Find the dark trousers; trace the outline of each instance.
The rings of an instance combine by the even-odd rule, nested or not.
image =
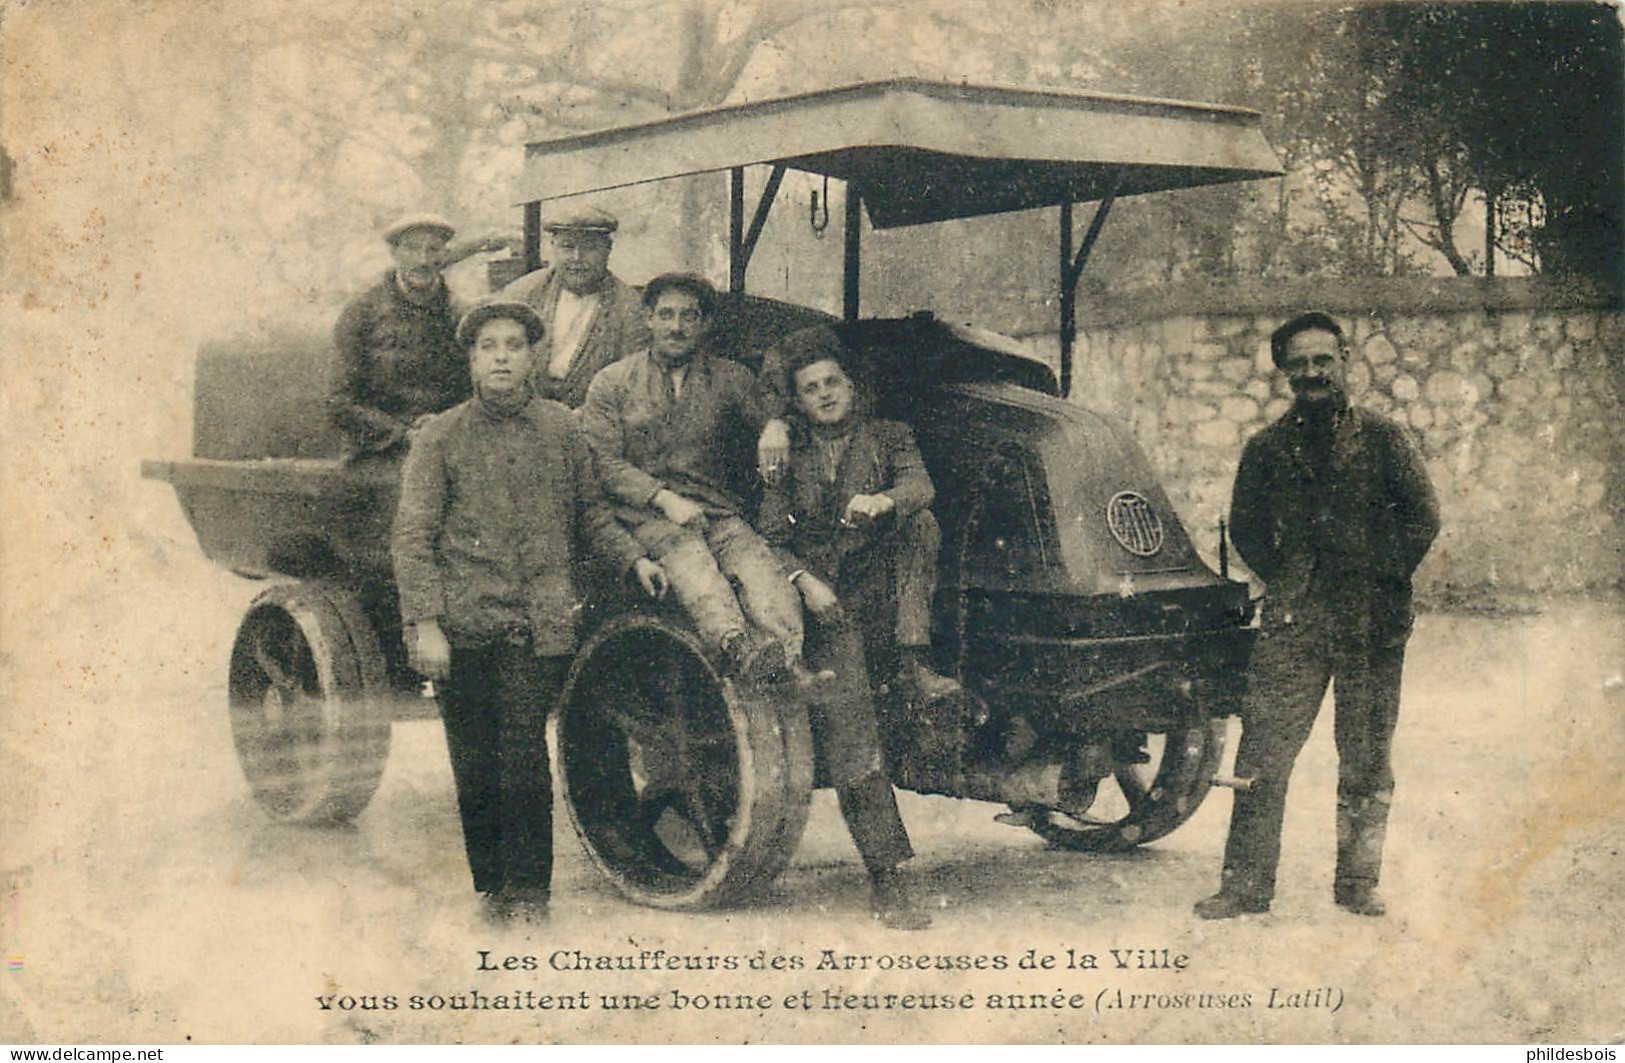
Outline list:
[[[896,641],[904,647],[924,648],[930,645],[932,605],[937,585],[937,568],[941,537],[940,526],[929,509],[924,509],[903,521],[898,530],[896,589]]]
[[[487,894],[507,890],[548,891],[552,861],[552,789],[545,727],[548,714],[560,694],[569,663],[568,658],[538,657],[529,645],[501,645],[453,649],[450,676],[438,689],[469,864],[476,891]]]
[[[1353,887],[1375,886],[1380,874],[1387,819],[1394,786],[1390,749],[1398,718],[1405,636],[1373,640],[1368,632],[1339,621],[1336,604],[1303,610],[1293,623],[1266,623],[1254,648],[1242,712],[1243,731],[1236,761],[1235,775],[1255,780],[1250,791],[1236,793],[1224,862],[1225,889],[1247,897],[1266,900],[1274,895],[1287,793],[1292,769],[1317,717],[1329,681],[1333,683],[1335,739],[1339,762],[1335,888],[1340,895]]]
[[[882,758],[877,715],[859,628],[850,615],[834,623],[814,620],[808,627],[806,645],[807,661],[812,668],[834,670],[835,678],[824,683],[813,698],[810,712],[815,741],[837,794],[840,809],[866,867],[871,872],[892,868],[914,856]]]

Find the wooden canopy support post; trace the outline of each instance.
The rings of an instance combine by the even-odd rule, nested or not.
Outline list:
[[[729,239],[730,293],[740,295],[744,294],[749,263],[783,179],[786,169],[783,163],[775,163],[772,168],[747,229],[744,222],[744,167],[733,167],[730,171],[730,235]]]
[[[1075,256],[1072,250],[1073,234],[1072,201],[1064,201],[1060,207],[1060,364],[1060,388],[1063,398],[1070,395],[1073,372],[1073,355],[1076,327],[1076,287],[1123,181],[1125,170],[1121,168],[1114,173],[1110,186],[1096,209],[1082,243]]]
[[[541,206],[539,201],[531,201],[524,204],[523,213],[523,246],[522,250],[525,274],[541,269]]]
[[[862,196],[849,181],[846,186],[844,238],[843,299],[843,320],[849,323],[857,322],[860,309],[861,238]]]

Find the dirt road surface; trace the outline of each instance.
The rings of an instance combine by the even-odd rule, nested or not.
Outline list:
[[[7,716],[3,941],[10,969],[0,979],[0,1041],[55,1042],[698,1040],[1325,1041],[1596,1041],[1625,1037],[1625,952],[1620,945],[1625,794],[1625,691],[1618,690],[1625,615],[1617,603],[1557,602],[1530,616],[1423,615],[1412,643],[1397,750],[1398,787],[1385,885],[1393,914],[1380,921],[1347,916],[1330,903],[1335,762],[1327,711],[1299,763],[1288,818],[1280,894],[1272,914],[1217,924],[1195,921],[1189,906],[1215,886],[1231,798],[1217,790],[1185,828],[1143,851],[1101,858],[1051,850],[1028,832],[993,823],[995,805],[902,795],[936,926],[917,935],[885,931],[868,920],[865,879],[828,791],[816,793],[806,840],[771,896],[750,909],[694,916],[632,908],[596,876],[560,810],[553,920],[535,931],[496,931],[480,923],[467,878],[442,731],[435,719],[396,724],[394,750],[378,796],[352,829],[314,830],[273,825],[251,801],[234,757],[224,707],[223,662],[240,609],[256,588],[206,566],[180,534],[137,551],[96,604],[69,593],[39,615],[25,698]],[[577,952],[653,969],[575,971]]]

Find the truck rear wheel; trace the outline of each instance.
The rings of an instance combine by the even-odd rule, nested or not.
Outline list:
[[[584,644],[561,697],[557,728],[558,755],[566,807],[593,863],[622,894],[638,903],[665,909],[698,909],[735,903],[762,894],[789,862],[805,828],[814,770],[812,738],[805,706],[783,690],[751,688],[720,676],[696,636],[679,624],[655,615],[629,614],[609,623]]]
[[[1120,760],[1112,774],[1097,786],[1086,811],[1075,808],[1071,812],[1039,807],[1013,807],[1014,811],[1027,817],[1027,826],[1055,847],[1081,851],[1123,851],[1168,835],[1193,815],[1206,796],[1223,755],[1226,720],[1201,717],[1160,733],[1131,733],[1119,737],[1119,748],[1131,747],[1142,752],[1144,764]]]
[[[355,596],[345,589],[314,583],[284,583],[270,587],[254,599],[241,622],[232,648],[228,686],[231,726],[240,762],[256,799],[273,818],[290,823],[333,824],[352,821],[370,802],[381,777],[390,747],[390,718],[385,703],[388,684],[378,641]]]

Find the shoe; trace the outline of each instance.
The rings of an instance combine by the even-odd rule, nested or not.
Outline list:
[[[538,889],[517,889],[508,892],[509,920],[533,926],[547,923],[549,916],[549,891]]]
[[[1193,910],[1198,917],[1207,920],[1216,920],[1234,918],[1242,915],[1267,913],[1270,908],[1271,900],[1249,897],[1220,889],[1221,891],[1196,903]]]
[[[806,667],[799,658],[790,660],[788,666],[790,677],[795,686],[804,692],[810,691],[836,678],[836,673],[831,669],[823,669],[815,672]]]
[[[789,676],[789,665],[783,646],[775,640],[756,640],[749,633],[741,631],[732,633],[724,638],[721,647],[727,673],[748,683],[763,684],[781,681]]]
[[[918,652],[908,653],[903,669],[903,676],[916,694],[921,704],[943,699],[959,697],[963,692],[963,686],[956,680],[938,673],[929,667]]]
[[[914,897],[908,877],[896,867],[872,872],[872,886],[871,899],[874,918],[890,929],[903,930],[922,930],[931,926],[932,921],[929,915]]]
[[[1334,888],[1334,899],[1337,905],[1353,914],[1371,917],[1380,917],[1386,915],[1386,905],[1374,886],[1354,886],[1345,888]]]
[[[502,892],[481,893],[480,903],[481,915],[484,922],[493,926],[506,926],[512,919],[514,914],[510,896]]]

